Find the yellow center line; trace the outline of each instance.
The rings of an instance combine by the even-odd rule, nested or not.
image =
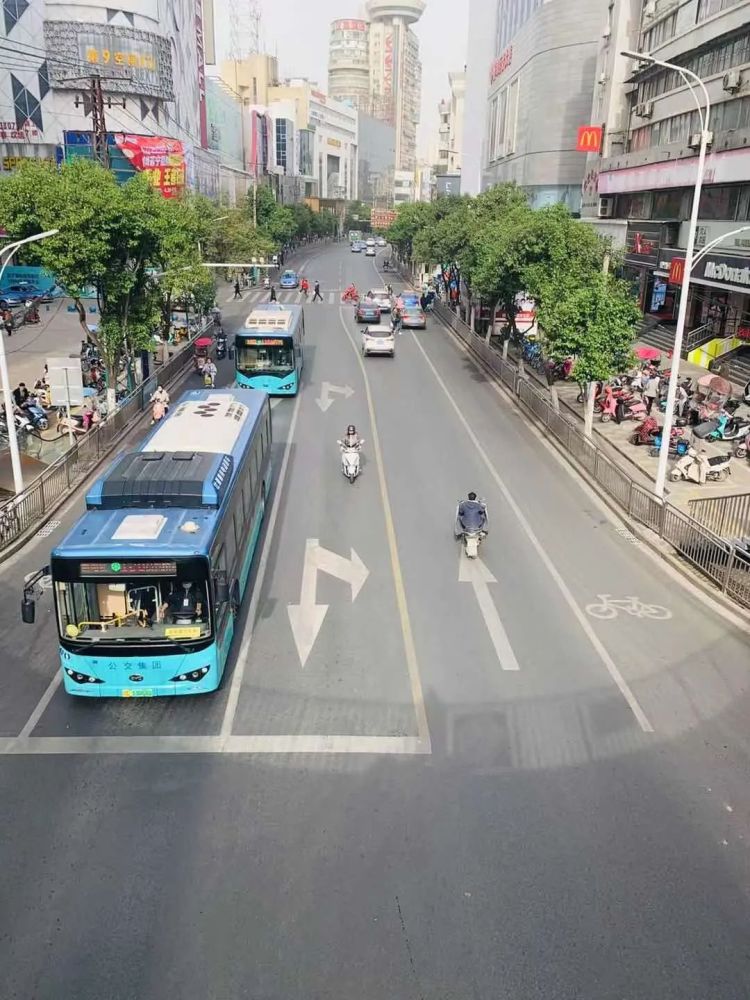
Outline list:
[[[413,702],[416,714],[419,739],[426,753],[431,752],[431,741],[418,662],[398,550],[396,534],[389,497],[374,405],[366,368],[357,345],[345,321],[344,312],[340,307],[340,321],[357,359],[363,379],[372,432],[373,447],[375,455],[393,577]]]

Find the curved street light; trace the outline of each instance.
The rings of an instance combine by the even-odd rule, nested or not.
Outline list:
[[[11,392],[4,339],[0,333],[0,378],[3,393],[15,494],[20,494],[24,488],[23,476],[19,449],[14,416],[14,403]],[[3,263],[0,267],[0,287],[2,287],[2,281],[6,267],[15,253],[21,246],[47,238],[57,234],[60,230],[54,229],[40,233],[10,244],[0,250],[0,259]]]
[[[689,226],[684,269],[673,352],[673,361],[669,382],[664,423],[655,484],[655,493],[663,500],[671,434],[679,375],[679,363],[681,359],[691,274],[694,263],[694,248],[707,149],[711,136],[709,131],[710,109],[710,100],[705,84],[698,75],[680,66],[656,58],[647,53],[625,50],[621,54],[636,61],[669,69],[678,73],[690,90],[697,106],[701,127],[701,136],[692,208]],[[699,88],[702,92],[703,103],[699,95]]]

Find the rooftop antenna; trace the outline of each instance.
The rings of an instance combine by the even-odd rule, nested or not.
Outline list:
[[[229,12],[231,24],[230,49],[230,58],[234,60],[241,60],[252,54],[258,54],[261,50],[261,32],[262,14],[259,0],[229,0]]]

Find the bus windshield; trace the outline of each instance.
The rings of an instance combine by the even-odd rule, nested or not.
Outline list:
[[[284,376],[291,373],[294,369],[294,355],[293,346],[291,341],[275,345],[265,345],[254,344],[238,339],[236,345],[236,368],[241,373],[250,376],[265,375]]]
[[[208,591],[207,561],[200,559],[169,561],[92,560],[87,561],[56,559],[52,565],[60,637],[83,645],[95,642],[139,644],[169,641],[194,641],[211,636],[211,621]]]

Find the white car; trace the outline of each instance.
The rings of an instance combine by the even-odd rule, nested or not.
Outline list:
[[[365,251],[365,256],[370,257],[377,257],[377,252],[375,246],[368,245]]]
[[[371,237],[366,240],[366,246],[369,247],[374,247],[375,245],[375,239]]]
[[[386,355],[395,358],[395,337],[392,329],[389,325],[381,324],[365,326],[362,338],[362,352],[365,357],[373,354]]]
[[[383,238],[379,238],[377,241],[377,246],[382,248],[387,246],[387,241]]]
[[[387,289],[383,288],[370,290],[367,297],[375,301],[378,305],[381,311],[390,313],[393,305],[392,298]]]

